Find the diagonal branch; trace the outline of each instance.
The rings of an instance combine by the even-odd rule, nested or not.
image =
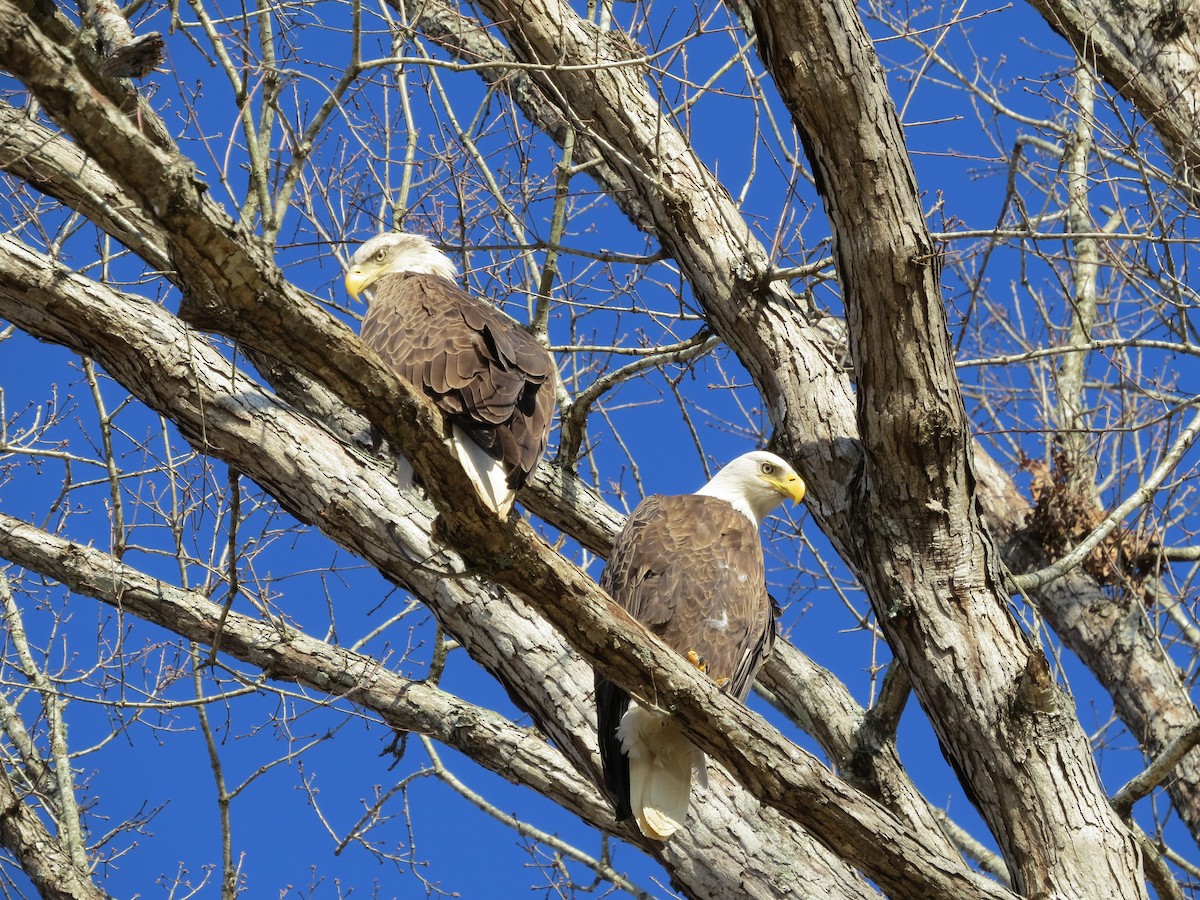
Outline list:
[[[334,646],[299,632],[281,630],[277,623],[263,621],[227,610],[199,592],[182,589],[145,574],[102,551],[65,540],[11,516],[0,514],[0,556],[62,583],[76,593],[89,596],[210,648],[219,637],[223,654],[262,670],[273,680],[295,683],[323,695],[344,699],[374,713],[394,729],[432,736],[510,781],[527,785],[601,828],[612,821],[607,803],[592,784],[567,766],[562,756],[533,730],[518,727],[500,715],[420,681],[411,681],[382,666],[377,659]]]
[[[523,523],[502,523],[481,514],[475,523],[465,511],[444,518],[443,533],[468,541],[486,532],[482,550],[501,553],[485,567],[430,541],[433,519],[428,508],[397,490],[387,465],[362,457],[294,408],[278,402],[236,371],[203,338],[156,305],[53,269],[49,261],[10,239],[0,237],[0,314],[30,333],[92,356],[143,402],[171,417],[192,444],[230,463],[271,492],[300,520],[316,523],[335,540],[423,598],[478,661],[503,682],[582,772],[596,773],[589,671],[524,600],[479,576],[508,574],[564,633],[586,642],[592,657],[611,658],[614,639],[629,647],[645,645],[645,632],[625,616],[615,622],[610,602],[588,578],[564,561]],[[832,896],[865,897],[870,891],[836,854],[785,820],[757,812],[757,803],[742,791],[732,791],[665,853],[664,861],[672,871],[686,872],[696,896],[718,896],[723,872],[772,871],[772,891],[780,878],[825,886]],[[901,853],[916,850],[920,841],[870,801],[850,791],[859,826],[838,835],[838,843],[862,848],[853,855],[879,866],[876,844],[881,840]],[[651,683],[645,667],[674,666],[684,685],[696,675],[659,643],[649,654],[615,660],[643,684]],[[747,848],[717,837],[746,816],[757,816],[776,837]],[[809,786],[820,793],[836,785],[837,796],[812,807],[842,806],[847,789],[806,756],[804,773],[823,773]],[[798,806],[789,787],[802,773],[784,780],[770,768],[765,774],[783,811],[794,817]],[[956,859],[940,867],[940,878],[973,880]],[[708,720],[711,734],[721,734],[719,760],[736,752],[721,727]],[[774,746],[793,746],[755,718],[752,727],[773,736]],[[927,885],[929,876],[905,864],[902,875]],[[576,619],[578,596],[587,600],[589,616]],[[691,696],[692,710],[708,701]],[[953,896],[947,887],[930,896]],[[754,741],[742,728],[732,733]],[[743,770],[755,764],[741,756]]]
[[[75,868],[69,854],[47,830],[32,807],[24,803],[4,768],[0,766],[0,844],[18,860],[22,869],[33,882],[42,897],[48,900],[105,900],[109,897]]]
[[[1134,803],[1146,796],[1170,777],[1180,760],[1200,744],[1200,723],[1192,727],[1177,739],[1157,757],[1146,770],[1128,782],[1112,796],[1112,804],[1121,816],[1128,817]]]
[[[442,511],[436,531],[463,556],[468,568],[520,593],[598,670],[633,692],[677,713],[702,748],[726,767],[753,795],[818,835],[824,845],[891,892],[932,897],[1007,896],[1006,892],[974,874],[872,800],[850,788],[762,720],[724,694],[612,604],[590,579],[566,562],[522,521],[500,522],[463,505]],[[357,480],[380,481],[365,463],[355,473],[335,471],[332,461],[345,451],[302,425],[295,412],[266,405],[254,385],[236,376],[234,385],[209,385],[210,379],[230,378],[227,363],[160,308],[60,272],[48,272],[45,263],[10,239],[5,239],[4,270],[0,270],[0,313],[26,330],[87,352],[150,406],[173,418],[190,441],[237,467],[276,495],[303,520],[319,523],[326,532],[394,578],[410,583],[429,577],[426,591],[436,595],[449,579],[438,576],[455,563],[447,550],[432,550],[420,558],[428,574],[396,555],[396,536],[415,527],[412,513],[397,508],[397,495],[378,486],[371,489],[375,505],[369,512],[350,502],[364,490]],[[54,317],[64,315],[63,295],[73,295],[88,311],[68,328]],[[567,730],[558,743],[570,749],[582,736]],[[483,641],[477,625],[465,620],[459,626]],[[555,716],[544,706],[539,720],[552,728]],[[564,704],[580,703],[585,695],[562,696]],[[395,381],[397,396],[413,389]],[[291,447],[304,434],[304,453]],[[121,341],[104,341],[107,334],[121,334]],[[510,625],[507,635],[523,633]]]
[[[1200,410],[1185,427],[1154,469],[1130,495],[1110,512],[1100,523],[1067,554],[1042,569],[1013,577],[1013,583],[1019,590],[1033,590],[1044,586],[1061,577],[1082,563],[1127,517],[1154,498],[1156,492],[1195,443],[1200,433]]]

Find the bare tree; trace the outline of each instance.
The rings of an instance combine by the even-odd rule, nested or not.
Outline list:
[[[1184,11],[1036,6],[985,10],[749,0],[728,7],[481,0],[472,9],[431,1],[222,8],[196,0],[161,8],[0,0],[0,163],[7,186],[0,258],[0,485],[0,600],[7,633],[0,662],[0,875],[9,893],[78,898],[122,893],[121,869],[157,873],[142,895],[262,894],[262,850],[246,821],[253,794],[286,785],[306,808],[273,827],[316,834],[329,853],[284,875],[296,895],[453,893],[455,873],[425,864],[431,783],[454,816],[486,815],[520,837],[527,858],[510,866],[546,894],[677,892],[688,897],[1181,897],[1195,892],[1200,811],[1200,722],[1189,691],[1196,659],[1197,299],[1192,287],[1195,27]],[[469,290],[505,303],[556,356],[561,379],[554,451],[519,497],[529,516],[500,522],[480,503],[444,443],[440,413],[361,344],[339,282],[343,263],[360,239],[396,227],[427,232],[454,256]],[[810,486],[805,523],[777,521],[764,537],[787,633],[757,685],[772,721],[735,703],[614,609],[593,580],[626,511],[646,492],[695,486],[713,463],[766,443],[794,462]],[[714,763],[685,830],[663,846],[616,821],[598,782],[591,669],[675,714]],[[149,778],[113,796],[111,769],[151,765],[158,748],[196,754],[204,769],[159,790]],[[155,830],[202,782],[214,829],[203,849],[180,849]],[[558,804],[569,835],[475,781],[481,767]],[[923,794],[919,784],[944,757],[980,819]],[[804,655],[820,642],[810,604],[840,632],[836,674]],[[904,711],[931,724],[935,738],[901,758],[896,732]],[[349,885],[336,855],[391,864]],[[396,451],[410,458],[421,489],[397,486]],[[611,836],[645,850],[652,865],[618,851]]]

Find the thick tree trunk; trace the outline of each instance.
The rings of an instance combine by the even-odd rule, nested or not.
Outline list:
[[[852,3],[802,4],[749,0],[761,53],[801,135],[831,222],[858,386],[858,418],[863,454],[852,501],[862,540],[854,553],[879,622],[904,666],[941,741],[999,842],[1019,893],[1119,898],[1145,896],[1137,845],[1111,808],[1069,697],[1054,683],[1047,659],[1012,617],[998,554],[978,514],[971,435],[954,369],[939,281],[940,262],[927,233],[901,126],[871,43]]]

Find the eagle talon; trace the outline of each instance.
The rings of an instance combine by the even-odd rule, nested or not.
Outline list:
[[[686,651],[685,658],[702,673],[707,673],[708,669],[708,663],[706,659],[699,654],[695,649]]]

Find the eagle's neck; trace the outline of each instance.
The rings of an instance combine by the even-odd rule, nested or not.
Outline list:
[[[727,474],[723,470],[695,493],[700,495],[713,497],[725,501],[747,517],[757,530],[764,517],[779,505],[783,497],[771,489],[760,488],[757,484],[747,484],[742,480],[722,476]]]

